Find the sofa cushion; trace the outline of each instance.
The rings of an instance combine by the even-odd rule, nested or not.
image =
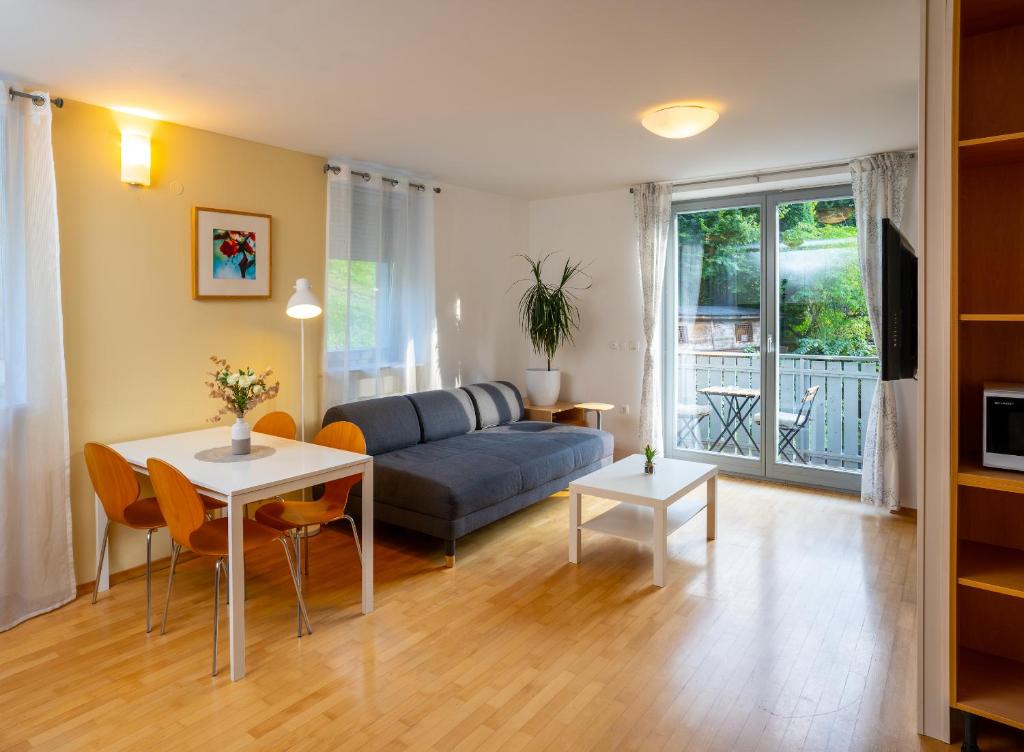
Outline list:
[[[518,423],[407,447],[374,459],[375,499],[392,506],[412,510],[435,518],[454,520],[561,477],[610,455],[611,435],[598,430],[545,423]],[[519,430],[527,426],[538,426],[537,430]]]
[[[462,387],[472,399],[477,417],[476,428],[483,429],[521,420],[525,411],[521,394],[516,386],[506,380],[480,383]]]
[[[324,416],[323,425],[342,420],[354,423],[362,430],[366,442],[367,454],[378,455],[418,444],[421,440],[420,422],[412,402],[406,396],[389,396],[344,404],[330,408]]]
[[[470,396],[462,389],[434,390],[406,395],[412,403],[418,416],[423,441],[435,441],[467,433],[475,429],[476,423],[476,414]]]

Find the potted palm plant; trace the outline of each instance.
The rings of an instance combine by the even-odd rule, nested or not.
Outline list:
[[[590,288],[589,278],[581,263],[566,259],[557,285],[543,281],[543,267],[551,254],[535,259],[520,254],[530,266],[530,276],[515,283],[526,285],[518,304],[520,325],[527,336],[536,354],[545,357],[546,368],[529,368],[526,374],[527,395],[531,404],[539,406],[551,405],[557,402],[560,391],[560,370],[550,368],[558,348],[567,342],[572,343],[574,332],[579,329],[580,315],[576,291]]]

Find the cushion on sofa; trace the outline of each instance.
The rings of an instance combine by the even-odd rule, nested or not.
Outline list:
[[[368,455],[378,455],[418,444],[421,440],[421,429],[418,416],[412,402],[406,396],[390,396],[349,403],[328,409],[324,417],[323,425],[338,421],[348,421],[357,425],[363,431]]]
[[[414,406],[419,419],[423,442],[435,441],[468,433],[476,428],[476,413],[469,395],[461,389],[427,391],[406,395]]]
[[[518,421],[522,419],[525,409],[521,394],[515,385],[506,381],[495,381],[480,383],[463,387],[472,399],[475,408],[477,419],[476,428],[482,429]]]
[[[554,480],[611,455],[611,435],[598,430],[544,423],[538,431],[517,431],[508,425],[412,446],[375,458],[374,477],[375,499],[394,507],[412,510],[434,518],[454,520]]]

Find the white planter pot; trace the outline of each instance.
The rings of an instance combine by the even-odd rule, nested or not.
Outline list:
[[[233,425],[231,430],[232,448],[232,454],[239,455],[249,454],[251,451],[251,432],[250,427],[242,417],[238,417]]]
[[[527,369],[526,376],[527,396],[531,405],[540,406],[547,406],[555,404],[558,400],[560,389],[560,371],[556,369],[549,370],[545,369]]]

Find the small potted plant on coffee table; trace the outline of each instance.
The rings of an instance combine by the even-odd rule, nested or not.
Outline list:
[[[656,450],[649,444],[647,444],[644,449],[644,453],[646,460],[644,467],[645,474],[653,474],[655,466],[653,461],[656,455]]]

